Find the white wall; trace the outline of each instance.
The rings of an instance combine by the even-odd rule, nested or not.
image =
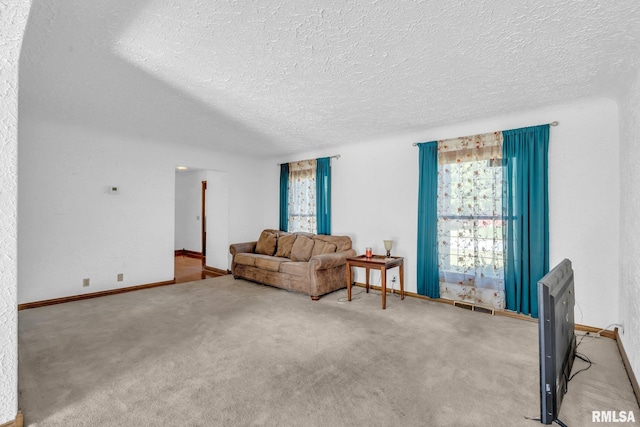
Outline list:
[[[550,259],[552,267],[564,258],[571,258],[575,274],[577,310],[575,319],[577,323],[603,328],[618,322],[619,315],[618,308],[619,299],[618,286],[620,280],[619,267],[620,254],[619,247],[620,217],[619,121],[617,104],[611,100],[571,104],[559,118],[561,124],[552,130],[549,179],[550,183]]]
[[[207,223],[206,221],[207,233],[206,266],[224,270],[230,269],[231,265],[231,256],[229,253],[230,238],[228,225],[230,208],[229,201],[229,173],[221,171],[215,171],[207,170],[205,176],[207,183],[206,207]],[[259,234],[259,230],[253,237],[248,240],[257,240]],[[259,212],[255,212],[256,215],[262,217]]]
[[[17,122],[18,112],[18,61],[31,1],[27,0],[19,0],[10,2],[0,1],[0,32],[1,36],[0,49],[0,102],[0,238],[0,424],[14,420],[18,410],[18,390],[17,305],[17,207],[18,197],[17,178],[18,126]]]
[[[640,379],[640,263],[639,257],[640,252],[640,112],[640,72],[636,72],[621,104],[620,122],[621,136],[621,192],[624,196],[621,205],[621,278],[619,286],[620,300],[620,322],[625,326],[619,330],[623,344],[636,377]]]
[[[188,202],[187,195],[187,188],[189,180],[186,174],[176,173],[175,194],[175,227],[174,248],[177,250],[185,248],[187,244],[185,236],[186,232],[187,217],[188,211],[186,207]]]
[[[575,271],[578,308],[575,319],[579,323],[602,328],[618,320],[619,245],[619,215],[620,195],[618,117],[616,103],[607,99],[594,99],[555,107],[431,129],[425,131],[373,141],[343,145],[335,149],[302,153],[276,160],[282,162],[338,154],[342,157],[332,161],[332,234],[352,236],[355,249],[362,254],[366,246],[372,246],[375,253],[383,253],[383,239],[388,236],[395,240],[393,254],[405,257],[405,284],[407,291],[416,292],[416,256],[418,149],[411,143],[442,139],[559,121],[561,125],[551,128],[549,177],[550,193],[550,261],[552,266],[567,257],[572,260]],[[271,171],[272,191],[277,195],[278,171],[275,162]],[[278,206],[275,198],[267,210],[275,213],[270,222],[277,223]]]
[[[132,139],[119,135],[65,125],[43,122],[21,117],[20,122],[19,167],[20,191],[18,256],[20,260],[18,302],[24,303],[174,279],[175,165],[181,164],[227,172],[229,188],[228,195],[230,213],[226,233],[232,241],[254,240],[266,225],[261,208],[266,193],[261,186],[264,181],[264,162],[249,158],[226,155],[199,148]],[[109,185],[120,186],[120,194],[115,196],[107,193]],[[91,287],[82,287],[82,278],[91,278]],[[124,274],[124,282],[116,282],[118,272]]]

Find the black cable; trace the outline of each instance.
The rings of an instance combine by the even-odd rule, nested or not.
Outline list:
[[[576,345],[576,349],[577,349],[584,339],[585,337],[589,336],[589,332],[585,333],[587,334],[582,335],[580,339],[577,343]]]
[[[576,352],[576,357],[588,363],[592,363],[589,358],[585,355],[581,353]]]
[[[567,427],[567,425],[558,419],[556,417],[556,419],[552,421],[557,424],[561,427]],[[539,418],[541,417],[533,418],[524,416],[526,417],[523,417],[527,420],[532,421],[538,421],[542,422],[543,421]]]
[[[571,381],[576,375],[582,372],[587,370],[592,366],[592,362],[586,355],[579,353],[576,352],[575,357],[580,359],[588,363],[589,364],[587,367],[580,370],[574,373],[568,378],[567,382]]]
[[[355,296],[359,295],[365,291],[363,290],[357,293],[352,293],[352,300],[358,299],[361,297],[357,297]],[[348,296],[345,295],[344,297],[340,297],[338,298],[338,302],[347,302],[348,300]]]
[[[556,419],[552,421],[563,427],[567,427],[568,426],[561,421],[562,420]],[[528,420],[542,422],[540,417],[538,417],[534,418],[525,416],[524,418]]]

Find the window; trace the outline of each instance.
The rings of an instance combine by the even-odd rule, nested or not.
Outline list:
[[[327,235],[331,235],[331,156],[316,159],[280,164],[279,225],[280,230],[294,232],[300,231]]]
[[[440,295],[445,298],[487,305],[496,308],[504,308],[503,220],[502,215],[502,138],[500,133],[479,135],[443,141],[438,144],[438,192],[437,196],[438,232],[438,265],[440,288]]]
[[[462,300],[509,310],[538,317],[536,282],[549,271],[549,238],[548,171],[549,124],[454,139],[419,143],[419,169],[417,289],[419,294],[434,298]]]

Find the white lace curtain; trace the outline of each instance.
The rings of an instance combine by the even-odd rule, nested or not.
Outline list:
[[[502,218],[502,132],[438,141],[438,192],[437,196],[438,232],[438,259],[440,290],[440,297],[491,306],[500,309],[504,308],[504,280]]]
[[[289,188],[288,211],[288,231],[302,231],[316,233],[317,228],[316,207],[316,160],[307,160],[303,161],[295,162],[289,164]]]

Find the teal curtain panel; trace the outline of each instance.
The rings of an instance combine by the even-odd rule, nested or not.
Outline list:
[[[537,281],[549,271],[549,247],[548,168],[549,124],[518,129],[503,131],[503,162],[504,166],[503,193],[505,280],[506,309],[538,318]]]
[[[279,216],[279,229],[282,231],[288,231],[288,204],[289,182],[289,163],[284,163],[280,165],[280,183]]]
[[[316,168],[316,205],[317,227],[317,234],[331,235],[331,160],[328,156],[324,158],[318,158]]]
[[[438,173],[438,145],[436,141],[417,144],[419,148],[419,183],[418,206],[418,234],[417,257],[417,293],[433,298],[440,298],[438,263],[437,238],[438,233],[437,224],[437,205]]]

